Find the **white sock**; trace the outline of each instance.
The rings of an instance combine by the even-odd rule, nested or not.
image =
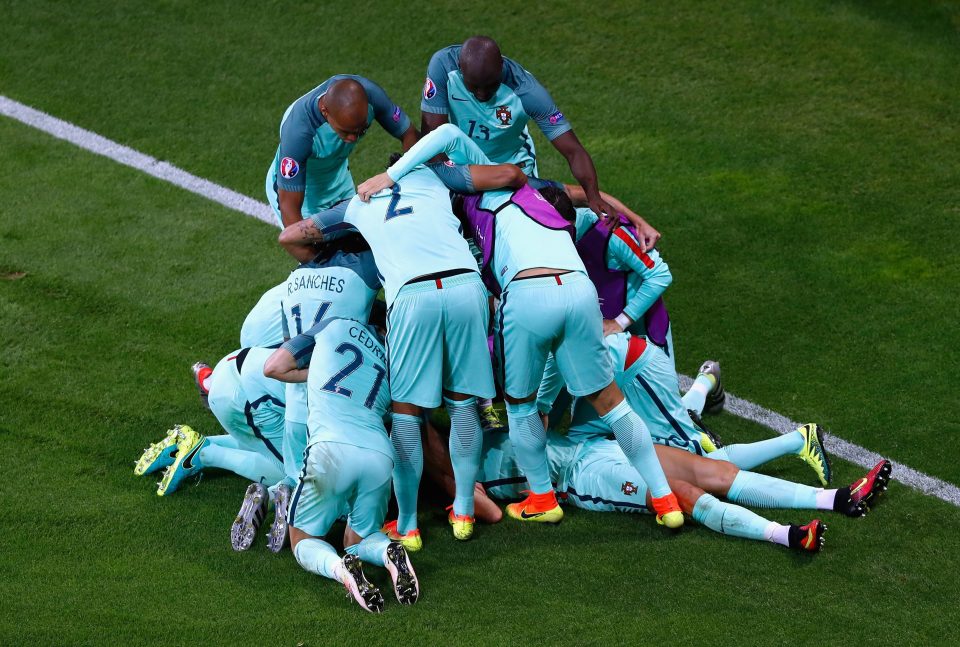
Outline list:
[[[837,489],[818,489],[816,496],[816,507],[820,510],[833,510],[837,491]]]
[[[789,547],[789,532],[790,526],[786,525],[782,525],[775,522],[770,522],[764,532],[765,539],[770,542]]]
[[[209,393],[210,389],[210,383],[212,376],[211,372],[208,376],[201,381],[201,385],[205,392]]]

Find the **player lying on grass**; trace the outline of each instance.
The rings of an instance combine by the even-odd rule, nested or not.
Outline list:
[[[563,515],[550,484],[545,452],[543,423],[537,413],[536,393],[548,356],[552,353],[571,393],[585,398],[614,431],[628,458],[649,484],[658,516],[668,527],[682,526],[683,516],[655,455],[650,435],[642,420],[631,410],[613,379],[612,365],[604,350],[598,296],[575,249],[572,228],[532,187],[510,185],[510,190],[495,190],[508,184],[478,184],[477,175],[512,165],[493,165],[472,140],[454,126],[447,123],[424,137],[385,172],[359,185],[358,198],[364,201],[402,180],[409,173],[420,173],[424,163],[443,152],[455,163],[470,165],[466,169],[469,189],[481,192],[453,202],[466,232],[483,251],[482,276],[488,289],[501,298],[495,322],[497,362],[507,408],[510,435],[532,490],[528,499],[508,507],[508,514],[519,520],[559,522]]]
[[[286,382],[306,383],[309,396],[309,440],[304,455],[304,465],[289,507],[290,543],[298,563],[307,571],[342,582],[350,595],[364,610],[380,613],[384,603],[382,593],[364,577],[360,560],[385,567],[390,574],[396,597],[401,604],[414,604],[419,597],[419,583],[404,547],[381,532],[390,496],[395,454],[382,420],[391,405],[387,382],[386,353],[374,328],[351,318],[328,318],[287,342],[270,357],[267,370]],[[345,546],[347,555],[341,559],[333,547],[324,540],[335,520],[346,514],[349,526],[360,541]]]
[[[822,432],[816,424],[804,425],[792,433],[758,442],[717,447],[720,442],[694,421],[690,413],[699,414],[708,398],[716,402],[717,393],[722,393],[719,364],[713,360],[704,363],[689,394],[681,399],[677,375],[662,349],[640,336],[619,333],[605,338],[608,353],[615,367],[615,377],[632,408],[645,420],[655,443],[675,447],[714,459],[728,460],[742,469],[751,469],[781,456],[796,455],[814,470],[822,485],[827,486],[832,478],[828,457],[823,449]],[[572,407],[571,435],[602,436],[610,433],[603,421],[584,403],[575,400]],[[557,395],[564,383],[553,362],[548,362],[538,395],[538,408],[543,415],[551,413]]]
[[[886,489],[891,471],[891,462],[883,460],[863,477],[840,489],[824,490],[742,470],[728,461],[708,459],[677,448],[658,445],[656,450],[668,479],[685,512],[702,525],[722,534],[780,544],[797,550],[815,552],[821,549],[826,526],[817,518],[804,525],[784,524],[769,520],[737,504],[768,508],[831,510],[850,517],[865,516],[877,495]],[[614,440],[597,436],[583,438],[582,431],[572,426],[568,437],[548,431],[547,446],[551,478],[560,499],[582,509],[603,512],[650,512],[649,491]],[[496,499],[515,500],[523,496],[528,483],[517,463],[514,449],[507,434],[497,433],[485,435],[481,472],[486,493]],[[427,471],[441,484],[449,466],[443,451],[444,442],[436,430],[430,426],[426,446]],[[497,522],[497,515],[488,515],[486,521]]]

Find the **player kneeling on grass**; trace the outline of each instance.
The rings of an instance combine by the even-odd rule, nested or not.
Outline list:
[[[156,492],[160,497],[174,493],[186,478],[197,475],[209,467],[228,470],[253,482],[247,492],[247,513],[238,517],[231,530],[231,542],[236,551],[249,548],[266,513],[268,498],[266,489],[280,482],[284,475],[282,453],[285,407],[284,384],[264,376],[262,368],[274,350],[263,348],[244,348],[228,354],[212,369],[201,362],[194,365],[194,375],[201,397],[228,434],[215,436],[203,436],[187,425],[177,425],[160,441],[147,448],[136,464],[135,474],[144,475],[167,468]],[[284,521],[287,498],[282,495],[270,535],[269,548],[275,552],[281,549],[286,538]]]
[[[385,602],[378,588],[367,580],[360,565],[361,560],[387,568],[399,603],[414,604],[419,597],[419,583],[407,553],[400,543],[390,541],[379,529],[383,526],[391,490],[394,452],[382,420],[392,404],[386,379],[386,354],[376,330],[354,319],[328,318],[282,345],[267,362],[264,371],[288,382],[307,382],[309,442],[304,453],[304,466],[291,501],[288,518],[292,550],[299,564],[306,570],[342,582],[353,599],[365,610],[380,613]],[[344,514],[359,541],[345,547],[347,553],[342,559],[324,538],[335,521]]]

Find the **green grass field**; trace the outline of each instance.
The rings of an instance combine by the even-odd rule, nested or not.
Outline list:
[[[960,6],[956,2],[634,3],[498,3],[482,8],[452,2],[319,4],[210,2],[6,2],[0,23],[0,93],[260,200],[281,114],[291,101],[335,72],[355,72],[376,79],[418,120],[420,87],[430,53],[476,32],[488,33],[548,87],[597,163],[602,186],[642,213],[665,234],[660,247],[676,278],[668,293],[682,373],[690,374],[707,356],[721,359],[728,390],[795,419],[818,421],[837,435],[958,485],[960,464],[955,458],[960,399],[953,387],[960,291]],[[380,618],[364,615],[334,584],[303,572],[288,553],[231,552],[227,533],[246,484],[236,477],[212,474],[168,499],[156,498],[152,480],[134,478],[131,466],[142,448],[176,421],[216,434],[216,422],[197,399],[188,368],[198,358],[211,362],[236,347],[241,320],[263,292],[286,276],[293,264],[275,245],[276,229],[3,117],[0,122],[0,644],[653,644],[958,644],[959,509],[895,483],[872,515],[855,521],[824,513],[830,529],[825,552],[813,558],[693,527],[668,536],[650,518],[571,511],[560,527],[481,526],[473,542],[454,543],[438,504],[424,514],[425,550],[414,557],[425,593],[416,608],[390,604]],[[351,163],[358,182],[381,169],[393,142],[379,130],[364,139]],[[751,441],[771,432],[726,414],[713,423],[725,440]],[[537,132],[542,175],[569,180],[567,166]],[[764,471],[809,483],[813,476],[798,461],[783,459]],[[768,511],[773,520],[806,522],[812,512]],[[842,485],[863,471],[841,461],[834,468]]]

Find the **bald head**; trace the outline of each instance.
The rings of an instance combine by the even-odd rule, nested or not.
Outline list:
[[[366,93],[362,85],[354,79],[340,79],[329,86],[320,101],[321,110],[325,117],[340,137],[349,141],[354,141],[367,129],[368,109],[368,101]]]
[[[479,101],[484,102],[493,97],[499,87],[503,68],[503,60],[498,44],[492,39],[485,36],[473,36],[465,41],[460,51],[459,65],[466,87]]]

